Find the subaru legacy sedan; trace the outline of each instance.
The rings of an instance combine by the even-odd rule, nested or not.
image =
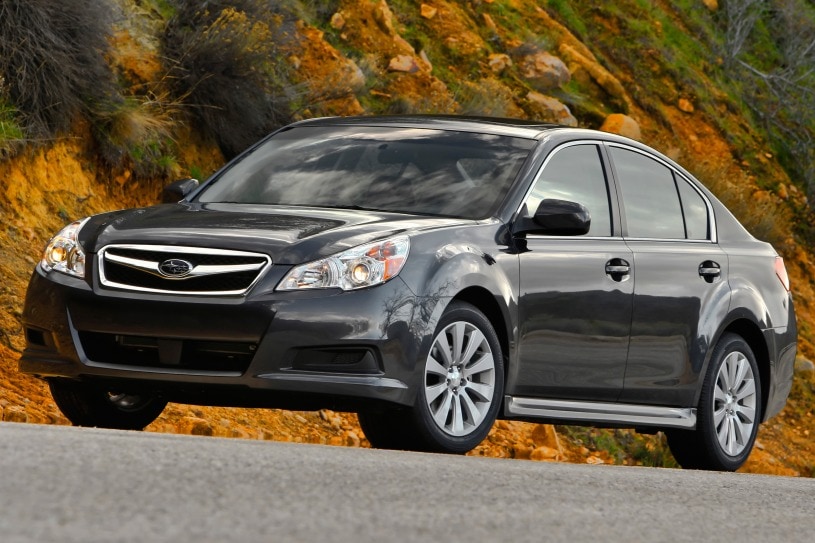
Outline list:
[[[679,464],[690,468],[735,470],[748,458],[760,423],[782,410],[791,387],[796,345],[796,322],[784,262],[769,244],[754,239],[710,192],[674,161],[637,142],[608,133],[513,120],[457,117],[402,116],[316,119],[285,126],[253,146],[203,183],[185,179],[164,189],[164,205],[99,214],[70,223],[51,240],[30,281],[23,317],[27,345],[20,362],[20,371],[46,378],[59,409],[76,425],[140,430],[157,418],[168,401],[204,405],[275,407],[302,410],[329,409],[356,412],[365,435],[375,447],[465,453],[485,439],[496,418],[663,431]]]

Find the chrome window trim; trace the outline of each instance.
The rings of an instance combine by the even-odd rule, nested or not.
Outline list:
[[[681,179],[690,185],[704,201],[708,212],[708,238],[701,240],[682,239],[672,238],[624,238],[630,240],[647,240],[651,241],[656,240],[660,241],[669,240],[683,241],[687,242],[692,241],[708,241],[715,244],[718,240],[717,235],[715,216],[712,204],[703,192],[681,171],[675,166],[654,154],[632,146],[617,142],[603,141],[602,143],[608,147],[615,147],[634,152],[651,159],[665,166]],[[620,209],[624,213],[624,204]],[[613,162],[613,157],[608,158]],[[619,197],[623,198],[621,192]]]
[[[637,238],[622,236],[605,236],[597,237],[567,236],[566,238],[573,240],[588,239],[623,239],[629,241],[665,241],[703,243],[717,244],[718,240],[716,225],[716,220],[712,204],[705,194],[681,171],[675,166],[654,154],[636,147],[617,142],[601,140],[582,139],[566,142],[557,146],[547,156],[535,175],[533,180],[523,197],[512,218],[516,221],[531,195],[545,168],[554,155],[562,149],[577,145],[610,146],[632,151],[654,160],[668,168],[683,181],[689,184],[696,193],[700,195],[705,204],[708,214],[708,237],[704,239],[670,238]],[[607,182],[612,182],[617,186],[617,181],[612,172],[607,172]],[[535,235],[539,238],[554,239],[564,238],[562,236],[555,236]],[[620,212],[624,214],[624,207],[620,205]],[[619,194],[619,186],[616,190]],[[613,161],[612,157],[608,158]]]
[[[267,254],[242,251],[201,247],[158,245],[146,244],[109,244],[98,251],[97,267],[100,284],[105,287],[121,290],[161,294],[196,296],[234,296],[245,295],[260,279],[272,265],[272,260]],[[172,254],[181,252],[186,253],[206,255],[262,258],[265,262],[259,264],[231,266],[229,271],[223,271],[227,266],[202,266],[203,271],[195,275],[191,274],[179,279],[172,279],[143,267],[131,266],[136,267],[142,271],[170,280],[180,280],[219,273],[246,271],[246,265],[259,270],[254,280],[245,289],[225,291],[183,291],[142,287],[115,282],[107,279],[104,265],[107,251],[112,249],[120,249],[161,252],[168,252],[168,258],[172,258]],[[116,260],[135,260],[124,257],[120,257]],[[131,265],[124,262],[116,262],[125,265]]]
[[[542,174],[552,157],[563,149],[573,146],[580,145],[591,145],[598,146],[603,142],[599,140],[576,140],[563,143],[552,150],[538,169],[532,182],[526,192],[515,212],[514,218],[518,217],[521,211],[526,204]],[[611,236],[602,236],[602,239],[606,239]],[[576,236],[572,238],[575,239],[580,238],[580,236]]]

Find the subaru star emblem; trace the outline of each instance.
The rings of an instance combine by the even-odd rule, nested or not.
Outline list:
[[[179,278],[187,276],[192,270],[194,266],[189,262],[181,259],[171,258],[173,259],[168,259],[160,263],[158,268],[160,273],[166,277]]]

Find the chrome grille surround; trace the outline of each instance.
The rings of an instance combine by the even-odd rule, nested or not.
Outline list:
[[[273,263],[267,254],[233,250],[197,247],[141,244],[112,244],[104,247],[98,253],[99,282],[103,287],[124,290],[165,294],[220,296],[233,296],[246,294]],[[168,260],[190,263],[190,269],[179,275],[169,275],[161,265]]]

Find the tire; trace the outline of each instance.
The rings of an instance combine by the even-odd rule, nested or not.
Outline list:
[[[697,413],[697,427],[695,431],[673,430],[667,432],[668,444],[676,460],[683,468],[725,471],[735,471],[746,461],[753,447],[760,422],[762,402],[760,377],[754,354],[748,344],[738,335],[727,333],[720,340],[714,349],[702,388]]]
[[[156,419],[167,405],[166,401],[154,395],[141,393],[137,394],[124,393],[119,391],[110,391],[104,388],[76,381],[61,379],[51,379],[49,385],[53,399],[62,412],[75,426],[96,427],[129,430],[142,430]]]
[[[396,408],[381,408],[359,411],[358,416],[360,427],[373,448],[400,450],[413,450],[418,448],[419,438],[409,414]]]

